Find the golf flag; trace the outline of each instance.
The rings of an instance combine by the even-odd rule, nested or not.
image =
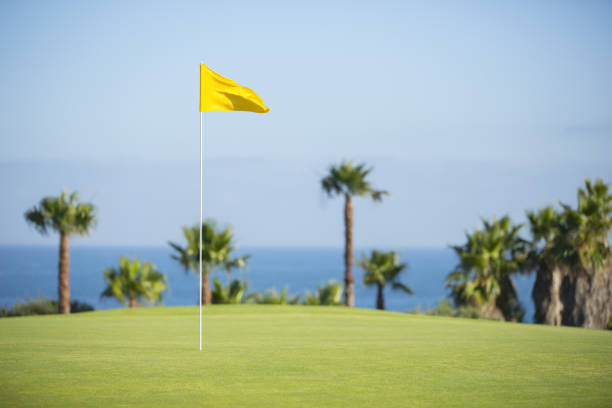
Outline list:
[[[232,80],[222,76],[209,68],[204,64],[200,64],[200,112],[213,111],[246,111],[258,113],[265,113],[269,111],[269,108],[265,106],[263,100],[252,90],[246,87],[239,85]]]
[[[246,87],[238,85],[236,82],[220,75],[201,63],[200,68],[200,186],[199,262],[199,349],[202,350],[202,280],[203,276],[202,265],[202,235],[203,199],[202,166],[203,116],[202,112],[213,111],[245,111],[259,113],[265,113],[269,111],[269,108],[265,106],[263,100],[252,90]]]

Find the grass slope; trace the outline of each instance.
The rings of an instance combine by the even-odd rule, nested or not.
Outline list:
[[[146,308],[85,313],[74,315],[0,319],[0,406],[27,406],[103,406],[302,407],[609,407],[612,403],[612,332],[423,316],[336,307],[262,306],[207,306],[204,320],[205,350],[197,351],[197,307]]]

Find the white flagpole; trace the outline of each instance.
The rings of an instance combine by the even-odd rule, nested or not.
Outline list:
[[[202,133],[202,112],[200,112],[200,211],[199,234],[199,350],[202,351],[202,199]]]

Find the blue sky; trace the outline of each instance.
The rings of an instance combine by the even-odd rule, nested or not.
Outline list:
[[[177,237],[179,227],[197,220],[199,121],[197,110],[199,61],[203,60],[216,71],[256,90],[272,111],[265,115],[228,112],[205,113],[204,124],[208,214],[233,225],[245,245],[341,246],[341,203],[324,200],[316,184],[328,164],[346,158],[366,161],[374,165],[373,182],[392,191],[392,198],[382,205],[356,204],[356,241],[357,245],[406,246],[441,246],[461,240],[464,228],[476,228],[480,216],[509,213],[521,221],[523,210],[562,200],[571,201],[584,177],[612,179],[612,77],[612,2],[382,2],[60,2],[4,2],[0,6],[0,187],[7,192],[0,206],[0,243],[55,243],[55,238],[42,239],[24,224],[21,213],[44,195],[76,189],[100,206],[100,224],[86,244],[162,244]]]

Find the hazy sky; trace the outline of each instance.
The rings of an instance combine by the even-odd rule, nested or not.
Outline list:
[[[0,187],[4,193],[0,208],[0,243],[44,242],[23,221],[22,212],[46,194],[57,194],[63,186],[99,203],[100,223],[88,244],[164,244],[167,239],[176,239],[180,225],[198,220],[198,64],[202,60],[216,71],[256,90],[272,110],[266,115],[230,112],[205,113],[204,122],[208,214],[233,224],[243,243],[250,245],[342,245],[340,201],[326,203],[317,183],[327,164],[344,158],[365,160],[376,166],[372,181],[394,193],[383,205],[357,204],[356,244],[360,245],[438,246],[461,240],[463,229],[476,227],[479,215],[511,213],[519,220],[525,208],[574,198],[576,189],[586,175],[612,181],[612,42],[612,3],[604,1],[362,2],[110,2],[31,2],[3,1],[0,7]]]

